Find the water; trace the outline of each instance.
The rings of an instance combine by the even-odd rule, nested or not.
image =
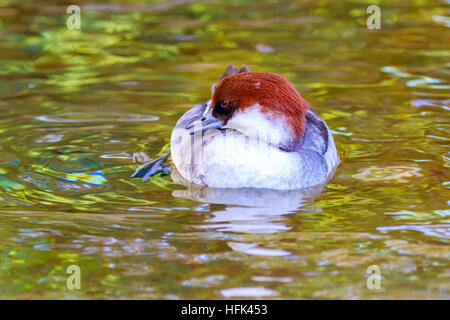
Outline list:
[[[381,3],[382,24],[380,30],[366,29],[366,8],[371,3],[363,1],[211,1],[201,4],[187,0],[164,2],[125,1],[103,4],[81,0],[82,31],[66,29],[66,5],[55,1],[35,1],[3,0],[0,9],[0,297],[8,299],[89,298],[201,299],[240,298],[310,299],[321,298],[450,298],[449,149],[449,21],[446,1],[395,1]],[[254,71],[276,72],[290,79],[332,129],[342,162],[327,189],[286,192],[218,190],[182,187],[167,176],[154,177],[148,182],[130,178],[136,166],[168,150],[171,130],[179,117],[191,106],[208,100],[211,86],[230,62],[247,65]],[[78,265],[81,270],[81,290],[66,289],[67,266]],[[367,267],[377,264],[382,276],[380,290],[367,289]]]

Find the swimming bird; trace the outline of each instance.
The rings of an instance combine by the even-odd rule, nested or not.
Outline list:
[[[331,179],[340,161],[332,134],[325,122],[310,106],[287,79],[277,74],[265,72],[251,72],[245,65],[239,69],[230,64],[217,84],[213,85],[211,99],[190,109],[178,120],[171,137],[171,156],[174,166],[185,180],[196,185],[214,188],[260,188],[280,190],[300,189],[326,183]],[[132,176],[146,179],[160,170],[167,170],[162,164],[169,154],[166,154],[138,168]]]

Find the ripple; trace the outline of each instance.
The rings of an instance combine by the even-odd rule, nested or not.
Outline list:
[[[90,173],[81,172],[65,174],[67,175],[63,178],[58,178],[65,181],[73,182],[75,182],[79,181],[94,185],[100,186],[104,184],[107,180],[101,173],[101,171],[94,171]]]
[[[59,115],[43,115],[34,118],[41,121],[56,123],[80,123],[103,122],[138,122],[155,121],[159,119],[159,117],[151,115],[132,114],[110,113],[97,113],[93,114],[80,112],[72,112],[68,113],[64,113]]]
[[[438,79],[424,76],[418,79],[415,79],[407,81],[406,85],[409,87],[418,87],[422,88],[427,87],[436,88],[440,88],[443,86],[436,86],[433,84],[438,84],[442,82]]]
[[[393,66],[386,66],[381,68],[381,71],[399,76],[400,77],[407,77],[412,76],[408,73],[404,72]]]
[[[279,295],[278,291],[273,290],[262,287],[236,287],[238,288],[233,288],[225,289],[221,290],[221,294],[226,298],[239,297],[260,297],[275,296]]]
[[[389,240],[385,241],[385,245],[392,250],[405,255],[419,255],[424,256],[429,258],[450,259],[450,251],[447,245],[423,244],[409,242],[405,240],[396,240]]]
[[[275,51],[275,49],[270,46],[261,44],[257,44],[255,47],[257,51],[265,53],[271,53]]]
[[[396,181],[400,183],[405,183],[409,181],[407,178],[416,177],[422,177],[423,175],[419,172],[421,168],[413,167],[391,166],[383,168],[372,166],[359,172],[359,173],[353,175],[353,177],[364,181]]]
[[[436,23],[444,24],[446,27],[450,28],[450,18],[446,16],[435,15],[434,14],[433,19]]]
[[[382,231],[396,231],[411,230],[421,232],[425,235],[430,237],[434,237],[446,239],[450,239],[450,224],[446,225],[410,225],[392,226],[378,227],[377,230]]]
[[[422,107],[429,107],[442,108],[446,110],[450,110],[450,107],[448,106],[450,102],[450,100],[447,99],[445,100],[427,99],[416,99],[412,101],[412,105],[419,108]]]
[[[107,154],[99,156],[102,158],[113,159],[133,159],[133,156],[127,153],[115,153],[113,154]]]
[[[252,280],[260,282],[276,282],[289,283],[293,281],[293,279],[289,277],[278,277],[260,276],[254,276],[253,275]]]
[[[271,249],[258,247],[257,244],[251,243],[241,243],[231,242],[227,244],[235,251],[251,255],[262,256],[274,256],[272,257],[281,256],[287,256],[291,254],[290,252],[280,249]]]
[[[382,72],[386,73],[393,74],[401,78],[414,78],[407,81],[405,86],[412,87],[424,88],[443,89],[448,89],[448,85],[441,84],[443,81],[439,79],[426,76],[416,75],[404,72],[393,66],[385,66],[381,68]]]
[[[63,134],[48,134],[36,140],[36,142],[41,143],[48,143],[57,142],[62,140],[64,136]]]
[[[220,283],[227,278],[223,275],[212,275],[204,278],[192,278],[188,280],[183,281],[182,284],[183,286],[202,287],[209,287],[211,286],[220,284]]]

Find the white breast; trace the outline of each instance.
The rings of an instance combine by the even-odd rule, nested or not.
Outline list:
[[[277,189],[285,190],[290,189],[298,189],[325,182],[327,177],[327,166],[319,156],[310,151],[303,155],[296,152],[284,152],[275,147],[255,142],[229,130],[225,136],[219,130],[212,130],[203,136],[203,142],[200,136],[198,142],[184,130],[175,129],[172,136],[172,159],[180,173],[185,179],[199,185],[220,188],[244,188],[242,187]]]
[[[209,130],[201,134],[191,135],[185,127],[189,120],[185,118],[188,114],[192,121],[201,114],[201,110],[192,110],[183,116],[172,133],[171,142],[172,159],[180,174],[187,180],[198,185],[219,188],[262,188],[284,190],[299,189],[328,182],[327,181],[339,161],[332,136],[328,130],[329,142],[327,153],[323,155],[312,149],[303,149],[298,152],[285,152],[272,144],[268,144],[264,139],[256,139],[251,135],[233,129],[221,130]],[[248,124],[253,128],[258,117],[252,117],[246,122],[242,119],[232,124],[242,131],[246,129]],[[276,137],[285,138],[281,135],[271,135]]]

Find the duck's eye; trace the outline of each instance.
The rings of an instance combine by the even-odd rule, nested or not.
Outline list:
[[[220,101],[216,103],[215,108],[221,109],[222,107],[223,109],[227,108],[229,103],[227,102],[229,101]]]
[[[213,116],[218,119],[221,120],[223,125],[226,125],[227,121],[231,118],[235,110],[237,109],[235,103],[230,101],[220,101],[215,104],[212,113]]]
[[[214,107],[214,112],[217,114],[225,114],[229,112],[230,110],[228,101],[218,101]]]
[[[231,108],[231,103],[228,101],[220,101],[215,104],[214,111],[219,114],[226,114],[232,111]]]

